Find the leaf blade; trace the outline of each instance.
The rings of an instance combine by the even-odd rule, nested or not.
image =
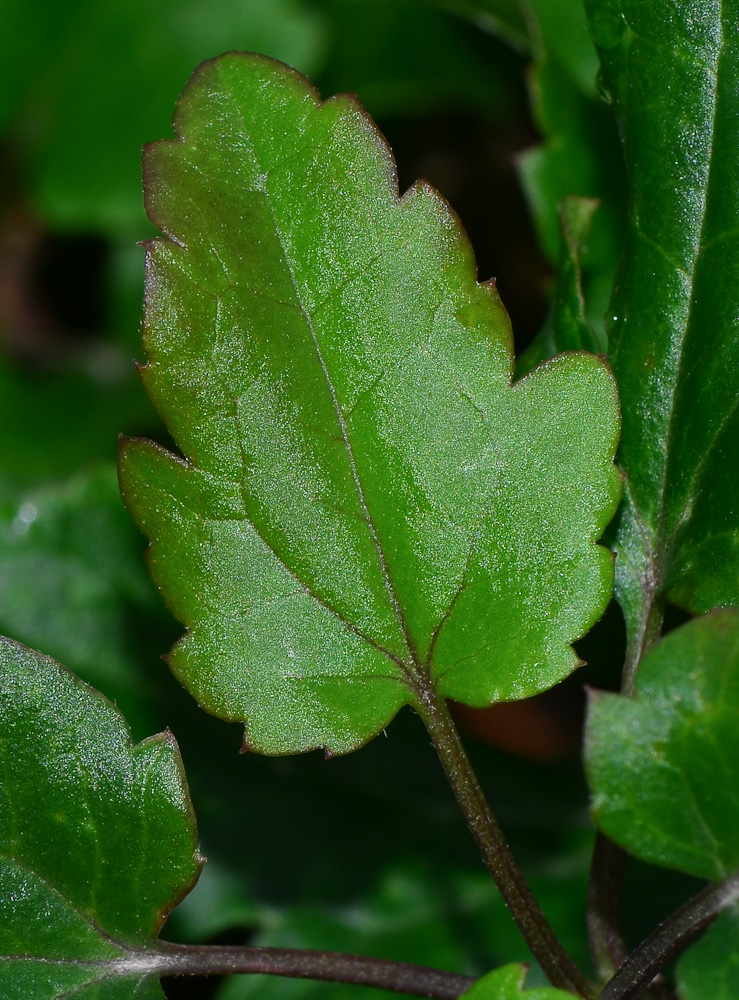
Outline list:
[[[620,460],[629,477],[627,501],[618,540],[617,590],[633,636],[645,630],[649,606],[658,593],[696,613],[739,601],[736,553],[736,426],[739,389],[736,378],[737,339],[734,333],[736,290],[732,276],[739,249],[736,242],[737,197],[735,180],[739,166],[733,139],[737,100],[732,81],[736,78],[735,36],[739,12],[734,3],[641,5],[627,0],[590,0],[587,7],[604,74],[620,121],[631,182],[631,207],[625,248],[609,315],[611,357],[622,394],[624,424]],[[664,169],[637,169],[643,163],[664,164]]]
[[[586,762],[594,797],[593,810],[597,823],[612,839],[645,860],[711,880],[720,880],[739,868],[739,842],[737,835],[736,714],[737,710],[736,667],[739,654],[739,611],[728,609],[695,619],[666,636],[645,656],[638,676],[636,697],[598,693],[592,701],[587,724]]]
[[[211,711],[229,718],[246,716],[248,744],[277,754],[322,745],[332,752],[350,750],[375,734],[404,702],[417,703],[433,681],[443,694],[486,703],[497,697],[517,697],[531,685],[549,686],[577,666],[569,645],[600,614],[610,587],[610,558],[594,544],[612,511],[620,488],[610,460],[619,428],[614,387],[603,363],[579,353],[556,359],[513,387],[510,328],[494,288],[476,283],[472,251],[449,208],[429,186],[419,183],[399,198],[391,153],[354,99],[339,97],[323,102],[302,76],[261,57],[232,55],[202,66],[181,101],[175,124],[178,139],[150,146],[146,162],[148,210],[169,238],[149,246],[144,382],[188,461],[183,462],[139,441],[124,444],[120,469],[125,500],[151,541],[150,562],[156,581],[189,632],[172,653],[173,669]],[[500,607],[503,638],[528,629],[529,646],[507,651],[502,679],[481,676],[457,685],[458,659],[480,654],[480,593],[490,602],[513,576]],[[551,567],[571,581],[560,622],[545,636],[534,604],[559,601]],[[280,701],[297,705],[299,736],[277,718],[257,724],[255,706]],[[229,630],[269,646],[262,669],[229,639]],[[288,604],[265,612],[272,593]],[[569,523],[557,531],[558,517],[567,506]],[[185,595],[194,572],[200,593]],[[341,733],[332,732],[331,714],[340,719]],[[361,691],[367,676],[377,692]]]
[[[16,991],[21,975],[30,977],[28,987],[79,988],[115,976],[115,963],[140,946],[151,944],[164,922],[167,913],[191,887],[200,869],[195,831],[176,743],[167,733],[134,746],[120,714],[111,704],[55,662],[4,638],[0,643],[0,765],[2,772],[0,827],[0,974]],[[147,981],[146,972],[127,970],[132,986]]]

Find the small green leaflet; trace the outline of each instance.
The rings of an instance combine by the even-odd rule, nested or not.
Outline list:
[[[586,762],[594,798],[593,809],[596,821],[609,837],[642,859],[712,880],[721,880],[739,869],[739,610],[727,609],[697,618],[666,636],[644,658],[637,679],[636,697],[597,693],[591,703],[587,727]]]
[[[0,637],[0,993],[4,1000],[52,1000],[73,994],[81,999],[152,1000],[164,997],[155,975],[148,972],[145,952],[153,946],[169,910],[191,889],[200,870],[194,821],[176,742],[168,732],[134,746],[123,718],[112,704],[52,660]]]
[[[422,181],[399,198],[393,157],[372,122],[354,99],[343,95],[323,102],[304,77],[265,57],[231,54],[201,66],[178,103],[175,140],[153,144],[145,154],[145,180],[149,215],[168,237],[149,243],[143,380],[185,459],[143,440],[127,441],[121,450],[120,473],[125,502],[152,543],[148,558],[154,579],[187,633],[170,654],[170,667],[206,709],[224,718],[244,721],[246,745],[266,753],[288,753],[322,746],[330,753],[350,751],[375,735],[402,706],[448,696],[475,705],[529,696],[556,683],[578,665],[571,644],[597,620],[612,593],[612,556],[596,543],[620,499],[620,480],[612,461],[620,426],[615,384],[603,361],[579,352],[554,358],[512,386],[511,329],[492,282],[478,285],[472,251],[453,213],[437,193]]]
[[[538,988],[524,991],[523,986],[526,974],[526,967],[520,964],[510,964],[485,975],[469,990],[463,994],[463,1000],[574,1000],[574,994],[550,987]]]

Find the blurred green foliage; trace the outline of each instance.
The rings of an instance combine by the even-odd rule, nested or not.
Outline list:
[[[208,862],[201,883],[167,925],[172,939],[301,945],[362,951],[479,974],[498,964],[531,960],[482,866],[416,718],[404,711],[387,734],[348,759],[239,757],[240,732],[199,711],[158,660],[179,632],[151,585],[141,555],[144,543],[122,508],[113,477],[119,432],[165,435],[136,377],[144,258],[136,242],[153,234],[141,198],[140,148],[168,135],[175,100],[198,62],[234,48],[264,52],[310,74],[324,94],[351,89],[389,134],[404,184],[421,171],[452,201],[472,235],[485,279],[495,268],[505,303],[533,336],[553,291],[555,308],[538,343],[541,357],[558,346],[557,330],[603,342],[603,316],[624,230],[625,174],[608,90],[599,79],[581,0],[78,0],[0,0],[0,631],[53,655],[121,704],[138,740],[170,724],[181,744]],[[572,759],[537,766],[481,744],[471,750],[517,856],[558,932],[577,960],[585,964],[582,925],[592,831],[581,767]],[[164,982],[169,996],[343,999],[357,990],[299,981],[236,978],[223,984]],[[555,702],[558,718],[579,712],[579,687],[588,676],[614,684],[624,641],[616,613],[587,642],[598,662]],[[678,968],[686,1000],[703,1000],[700,977],[737,924],[729,915]],[[654,925],[672,899],[669,873],[651,869],[638,925]],[[568,195],[599,201],[590,232],[562,233],[557,206]],[[720,970],[715,997],[732,997],[733,968]],[[551,263],[564,259],[571,277],[552,288]],[[510,213],[525,198],[532,218]],[[526,986],[545,983],[534,966]]]

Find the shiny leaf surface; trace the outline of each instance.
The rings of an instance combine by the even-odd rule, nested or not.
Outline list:
[[[593,811],[597,824],[617,843],[647,861],[716,881],[739,870],[739,663],[739,611],[728,609],[695,619],[666,636],[645,656],[637,678],[636,697],[596,693],[591,702],[587,728],[586,759],[593,796]]]
[[[418,704],[432,692],[474,704],[523,697],[552,685],[578,665],[570,644],[599,617],[611,592],[611,558],[596,542],[619,497],[619,480],[611,459],[619,427],[615,391],[609,371],[594,356],[561,355],[511,387],[510,325],[493,287],[476,284],[473,256],[454,216],[435,191],[420,183],[398,198],[391,153],[352,97],[321,100],[302,76],[265,58],[233,55],[203,65],[181,99],[175,124],[179,139],[150,146],[145,165],[149,212],[169,238],[149,245],[144,381],[186,461],[144,440],[125,444],[120,466],[124,500],[151,541],[151,573],[188,633],[171,653],[171,668],[205,707],[223,717],[245,721],[248,747],[280,754],[317,747],[348,752],[378,732],[404,703]]]
[[[739,287],[735,279],[739,256],[739,148],[735,140],[739,95],[735,84],[739,70],[739,4],[734,0],[714,0],[644,3],[639,0],[587,0],[591,28],[601,55],[605,87],[611,95],[622,133],[631,186],[628,234],[609,314],[611,356],[621,395],[624,422],[620,461],[628,476],[627,504],[618,537],[617,587],[631,635],[639,636],[656,594],[696,612],[739,601],[739,376]]]
[[[176,743],[169,732],[134,746],[123,719],[115,707],[52,660],[4,638],[0,642],[0,970],[0,994],[9,1000],[49,1000],[72,994],[81,997],[150,998],[163,996],[156,980],[136,968],[136,950],[153,944],[168,912],[193,885],[199,870],[194,824]]]

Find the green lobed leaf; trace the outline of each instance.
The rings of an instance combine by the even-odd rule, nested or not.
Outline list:
[[[7,639],[0,639],[0,972],[0,994],[8,1000],[50,1000],[71,994],[86,998],[162,998],[157,980],[136,967],[137,950],[152,945],[170,909],[189,891],[199,872],[194,822],[176,743],[169,732],[133,746],[123,718],[113,705],[52,660]]]
[[[692,946],[680,957],[676,968],[676,981],[680,1000],[734,1000],[739,994],[739,908],[735,906],[720,916],[716,923]]]
[[[175,125],[179,139],[149,146],[145,166],[148,209],[169,238],[149,245],[143,380],[186,460],[145,441],[129,441],[122,449],[120,472],[125,502],[150,540],[149,566],[172,611],[189,631],[171,653],[170,666],[201,704],[217,715],[246,722],[246,745],[265,752],[284,753],[321,746],[334,753],[351,750],[378,732],[404,703],[420,705],[431,694],[479,705],[530,695],[557,682],[578,665],[570,643],[586,632],[605,607],[611,590],[611,557],[595,543],[617,504],[621,483],[611,460],[618,432],[617,402],[611,374],[600,360],[584,354],[560,355],[513,386],[509,323],[493,286],[476,284],[472,252],[447,204],[423,182],[399,198],[389,149],[351,96],[322,102],[303,76],[264,57],[233,54],[203,65],[180,100]]]
[[[517,964],[510,964],[488,973],[463,995],[468,1000],[574,1000],[574,994],[553,988],[547,987],[523,991],[523,986],[526,973],[525,966]]]
[[[667,635],[644,657],[637,679],[636,697],[597,693],[592,698],[587,722],[586,761],[593,797],[593,811],[597,824],[617,843],[647,861],[717,881],[739,869],[739,641],[739,610],[728,609],[695,619]]]
[[[696,612],[739,601],[739,407],[738,266],[739,262],[739,149],[736,138],[739,13],[738,0],[654,0],[587,0],[592,33],[600,51],[605,86],[611,94],[622,134],[630,180],[630,210],[626,243],[609,314],[611,357],[621,394],[624,424],[619,459],[628,476],[626,504],[617,541],[617,589],[632,637],[641,632],[656,594]]]

